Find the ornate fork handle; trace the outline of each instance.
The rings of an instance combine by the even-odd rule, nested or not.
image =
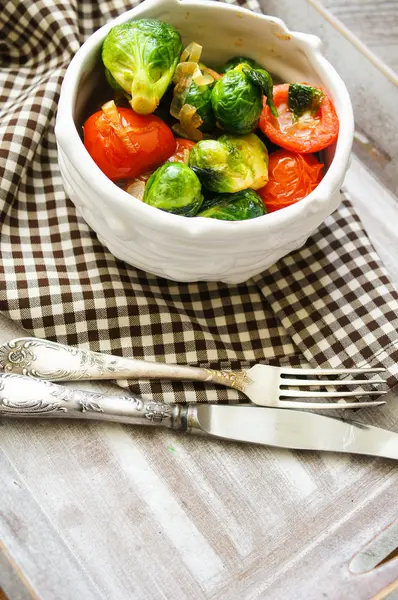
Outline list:
[[[0,346],[0,365],[5,372],[22,374],[50,381],[114,379],[162,379],[187,380],[213,382],[237,389],[244,392],[247,385],[251,383],[246,371],[219,371],[188,366],[170,364],[125,358],[68,346],[37,338],[26,337],[13,340]]]
[[[131,424],[150,425],[158,425],[179,430],[186,431],[188,422],[188,410],[192,411],[192,407],[166,404],[143,400],[133,396],[107,396],[102,394],[73,389],[49,382],[14,374],[0,374],[0,417],[41,418],[70,418],[104,420]]]

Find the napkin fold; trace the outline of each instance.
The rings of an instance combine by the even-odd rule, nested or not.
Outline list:
[[[97,28],[135,4],[125,0],[76,3],[67,0],[61,4],[26,3],[19,1],[8,3],[0,15],[0,25],[6,36],[1,48],[0,195],[0,312],[23,326],[30,335],[119,355],[214,368],[240,369],[256,363],[342,367],[380,365],[388,368],[388,385],[395,385],[398,375],[398,296],[347,197],[300,250],[293,252],[262,274],[241,285],[218,283],[176,283],[147,274],[114,258],[78,214],[64,191],[58,166],[54,129],[54,119],[62,80],[69,62],[81,43]],[[142,395],[171,402],[236,400],[237,391],[196,383],[140,381],[130,383],[131,390]],[[260,11],[257,1],[250,0],[249,9]]]

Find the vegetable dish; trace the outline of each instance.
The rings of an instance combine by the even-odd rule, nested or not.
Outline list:
[[[234,221],[253,219],[283,208],[301,200],[317,186],[324,175],[319,153],[337,140],[339,121],[331,100],[324,89],[313,87],[304,82],[291,82],[275,85],[269,72],[251,58],[243,56],[233,57],[223,65],[211,66],[201,62],[202,47],[194,41],[184,49],[179,32],[169,24],[152,19],[140,19],[113,27],[105,38],[102,49],[102,59],[106,79],[109,85],[109,100],[85,121],[83,128],[84,145],[92,158],[105,175],[136,198],[158,209],[186,217],[198,217]]]

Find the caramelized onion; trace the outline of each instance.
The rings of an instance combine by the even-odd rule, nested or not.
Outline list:
[[[120,115],[114,101],[113,100],[104,104],[101,108],[105,116],[109,122],[112,128],[121,141],[125,147],[128,153],[132,154],[137,152],[136,146],[132,140],[129,134],[134,130],[128,125],[123,125],[123,124],[120,118]]]
[[[193,81],[199,86],[203,86],[212,84],[214,80],[212,76],[208,73],[205,72],[202,74],[201,70],[198,65],[192,77]]]
[[[183,62],[188,60],[186,59],[188,59],[193,62],[198,63],[202,52],[202,46],[198,44],[195,42],[191,42],[184,50],[181,55],[180,61]]]

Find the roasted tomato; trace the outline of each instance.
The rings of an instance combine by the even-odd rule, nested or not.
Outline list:
[[[274,144],[296,153],[311,153],[320,151],[330,145],[337,139],[339,128],[339,121],[333,105],[327,94],[323,92],[323,97],[315,114],[309,111],[296,118],[293,111],[289,109],[288,98],[290,84],[282,84],[274,87],[274,101],[278,111],[278,118],[273,117],[269,107],[265,103],[260,119],[259,126],[261,130]]]
[[[195,142],[187,139],[181,138],[176,138],[176,149],[173,155],[168,158],[168,162],[177,162],[188,163],[189,154],[193,147],[195,146]]]
[[[323,166],[313,154],[297,154],[283,149],[270,154],[269,159],[269,179],[267,184],[257,192],[262,198],[269,213],[280,209],[286,206],[293,204],[308,195],[321,181],[323,176],[322,172]]]
[[[130,108],[116,108],[113,103],[108,103],[108,109],[100,110],[88,118],[84,125],[84,144],[89,153],[100,169],[113,181],[134,178],[144,173],[152,170],[164,162],[175,152],[176,142],[171,129],[160,119],[154,115],[138,115]]]

